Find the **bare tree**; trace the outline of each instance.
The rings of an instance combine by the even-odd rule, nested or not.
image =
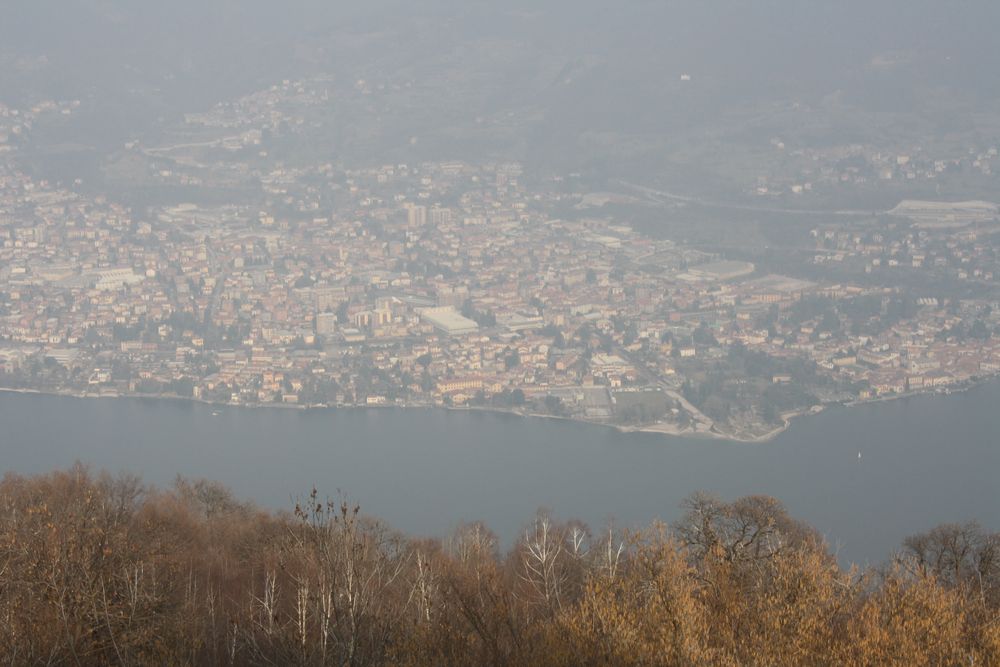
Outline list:
[[[790,517],[780,502],[768,496],[748,496],[729,503],[709,494],[695,493],[681,504],[687,514],[673,526],[675,534],[691,551],[695,557],[700,557],[716,548],[721,549],[726,559],[732,562],[753,561],[769,558],[789,548],[821,546],[822,541],[818,534],[809,526]]]
[[[1000,601],[1000,533],[988,533],[975,521],[963,523],[949,523],[940,525],[927,532],[911,536],[904,541],[902,553],[896,559],[902,566],[915,573],[932,575],[947,586],[974,586],[990,605],[995,607]]]

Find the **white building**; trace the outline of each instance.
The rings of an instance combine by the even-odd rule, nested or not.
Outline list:
[[[94,272],[93,276],[96,280],[94,285],[97,290],[111,291],[119,289],[124,285],[133,285],[143,282],[144,277],[135,273],[132,268],[117,268]]]
[[[473,333],[478,330],[478,324],[474,321],[463,316],[453,306],[443,306],[439,307],[420,309],[419,314],[422,319],[448,335],[459,335]]]

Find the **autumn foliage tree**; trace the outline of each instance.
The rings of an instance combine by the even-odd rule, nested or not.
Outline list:
[[[729,502],[701,493],[687,499],[683,518],[672,526],[657,523],[638,531],[600,530],[539,513],[507,550],[483,524],[462,525],[447,539],[412,539],[395,532],[342,499],[330,500],[314,490],[287,513],[269,513],[237,500],[221,484],[179,478],[169,490],[152,489],[130,476],[113,477],[78,467],[32,478],[9,475],[0,482],[0,653],[8,664],[383,665],[984,665],[1000,663],[1000,538],[974,523],[944,525],[910,538],[882,568],[843,571],[815,530],[789,516],[776,499],[754,496]]]

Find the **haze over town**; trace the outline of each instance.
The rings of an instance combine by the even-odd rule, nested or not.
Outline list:
[[[0,615],[23,620],[0,633],[0,652],[28,662],[231,664],[986,664],[1000,659],[996,619],[1000,588],[995,401],[1000,350],[1000,4],[994,2],[762,0],[588,1],[242,1],[7,0],[0,21],[0,416],[0,546]],[[365,498],[405,536],[325,492]],[[276,513],[275,496],[299,498],[292,515]],[[904,620],[887,635],[878,628],[887,614]]]
[[[735,41],[748,30],[734,19],[781,25],[778,42],[816,34],[813,12],[841,21],[850,10],[675,6],[568,15],[581,24],[574,34],[534,35],[566,13],[476,5],[440,15],[398,7],[313,9],[323,20],[301,35],[253,5],[223,20],[216,7],[192,13],[214,39],[188,45],[191,13],[159,10],[71,3],[48,16],[39,41],[19,48],[18,20],[9,22],[0,138],[3,149],[2,378],[8,387],[91,394],[166,394],[237,404],[479,406],[565,416],[632,427],[753,439],[774,433],[789,417],[821,405],[960,386],[999,369],[995,202],[998,120],[983,99],[997,90],[988,66],[973,88],[967,71],[989,45],[948,38],[946,18],[930,4],[915,11],[941,20],[938,40],[905,17],[884,40],[865,34],[890,17],[870,8],[871,19],[844,36],[868,50],[816,42],[801,62],[779,64],[762,44]],[[243,29],[271,50],[294,41],[295,48],[255,69],[217,52]],[[641,10],[664,20],[657,30],[628,40],[595,17],[624,22]],[[74,40],[73,17],[108,37],[98,52]],[[50,10],[23,4],[14,15],[27,22]],[[153,29],[149,42],[137,46],[130,26]],[[89,60],[91,67],[68,81],[57,78]],[[708,54],[698,38],[720,29]],[[905,86],[907,98],[886,99],[890,87]],[[364,22],[375,14],[386,19],[378,31]]]

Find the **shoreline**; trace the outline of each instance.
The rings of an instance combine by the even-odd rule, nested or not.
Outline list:
[[[795,415],[783,416],[783,423],[763,435],[750,438],[712,431],[699,431],[692,429],[678,429],[671,424],[627,425],[593,421],[571,417],[488,406],[402,405],[335,405],[315,404],[311,405],[270,403],[251,403],[239,404],[166,394],[114,393],[44,390],[25,388],[0,387],[0,393],[32,394],[43,396],[53,396],[78,399],[126,399],[167,401],[193,403],[209,406],[242,409],[274,409],[307,411],[365,409],[441,410],[453,412],[478,412],[507,415],[524,418],[557,420],[596,427],[608,428],[621,433],[644,433],[661,435],[669,437],[726,441],[736,443],[748,443],[767,442],[786,430]]]
[[[311,411],[326,410],[373,409],[438,410],[460,412],[483,412],[524,418],[549,419],[612,429],[620,433],[645,433],[671,437],[723,441],[745,444],[759,444],[771,441],[789,429],[795,419],[820,413],[831,407],[854,407],[875,404],[913,397],[929,397],[962,393],[995,379],[995,374],[974,379],[932,391],[918,391],[845,401],[833,401],[781,414],[781,423],[770,430],[755,436],[745,436],[724,433],[714,430],[681,429],[671,423],[658,423],[642,425],[626,425],[594,421],[579,418],[487,406],[450,406],[429,404],[407,405],[349,405],[262,403],[237,404],[183,396],[160,394],[43,390],[31,388],[0,387],[0,393],[64,397],[79,399],[128,399],[182,402],[207,406],[244,409],[273,409]]]

